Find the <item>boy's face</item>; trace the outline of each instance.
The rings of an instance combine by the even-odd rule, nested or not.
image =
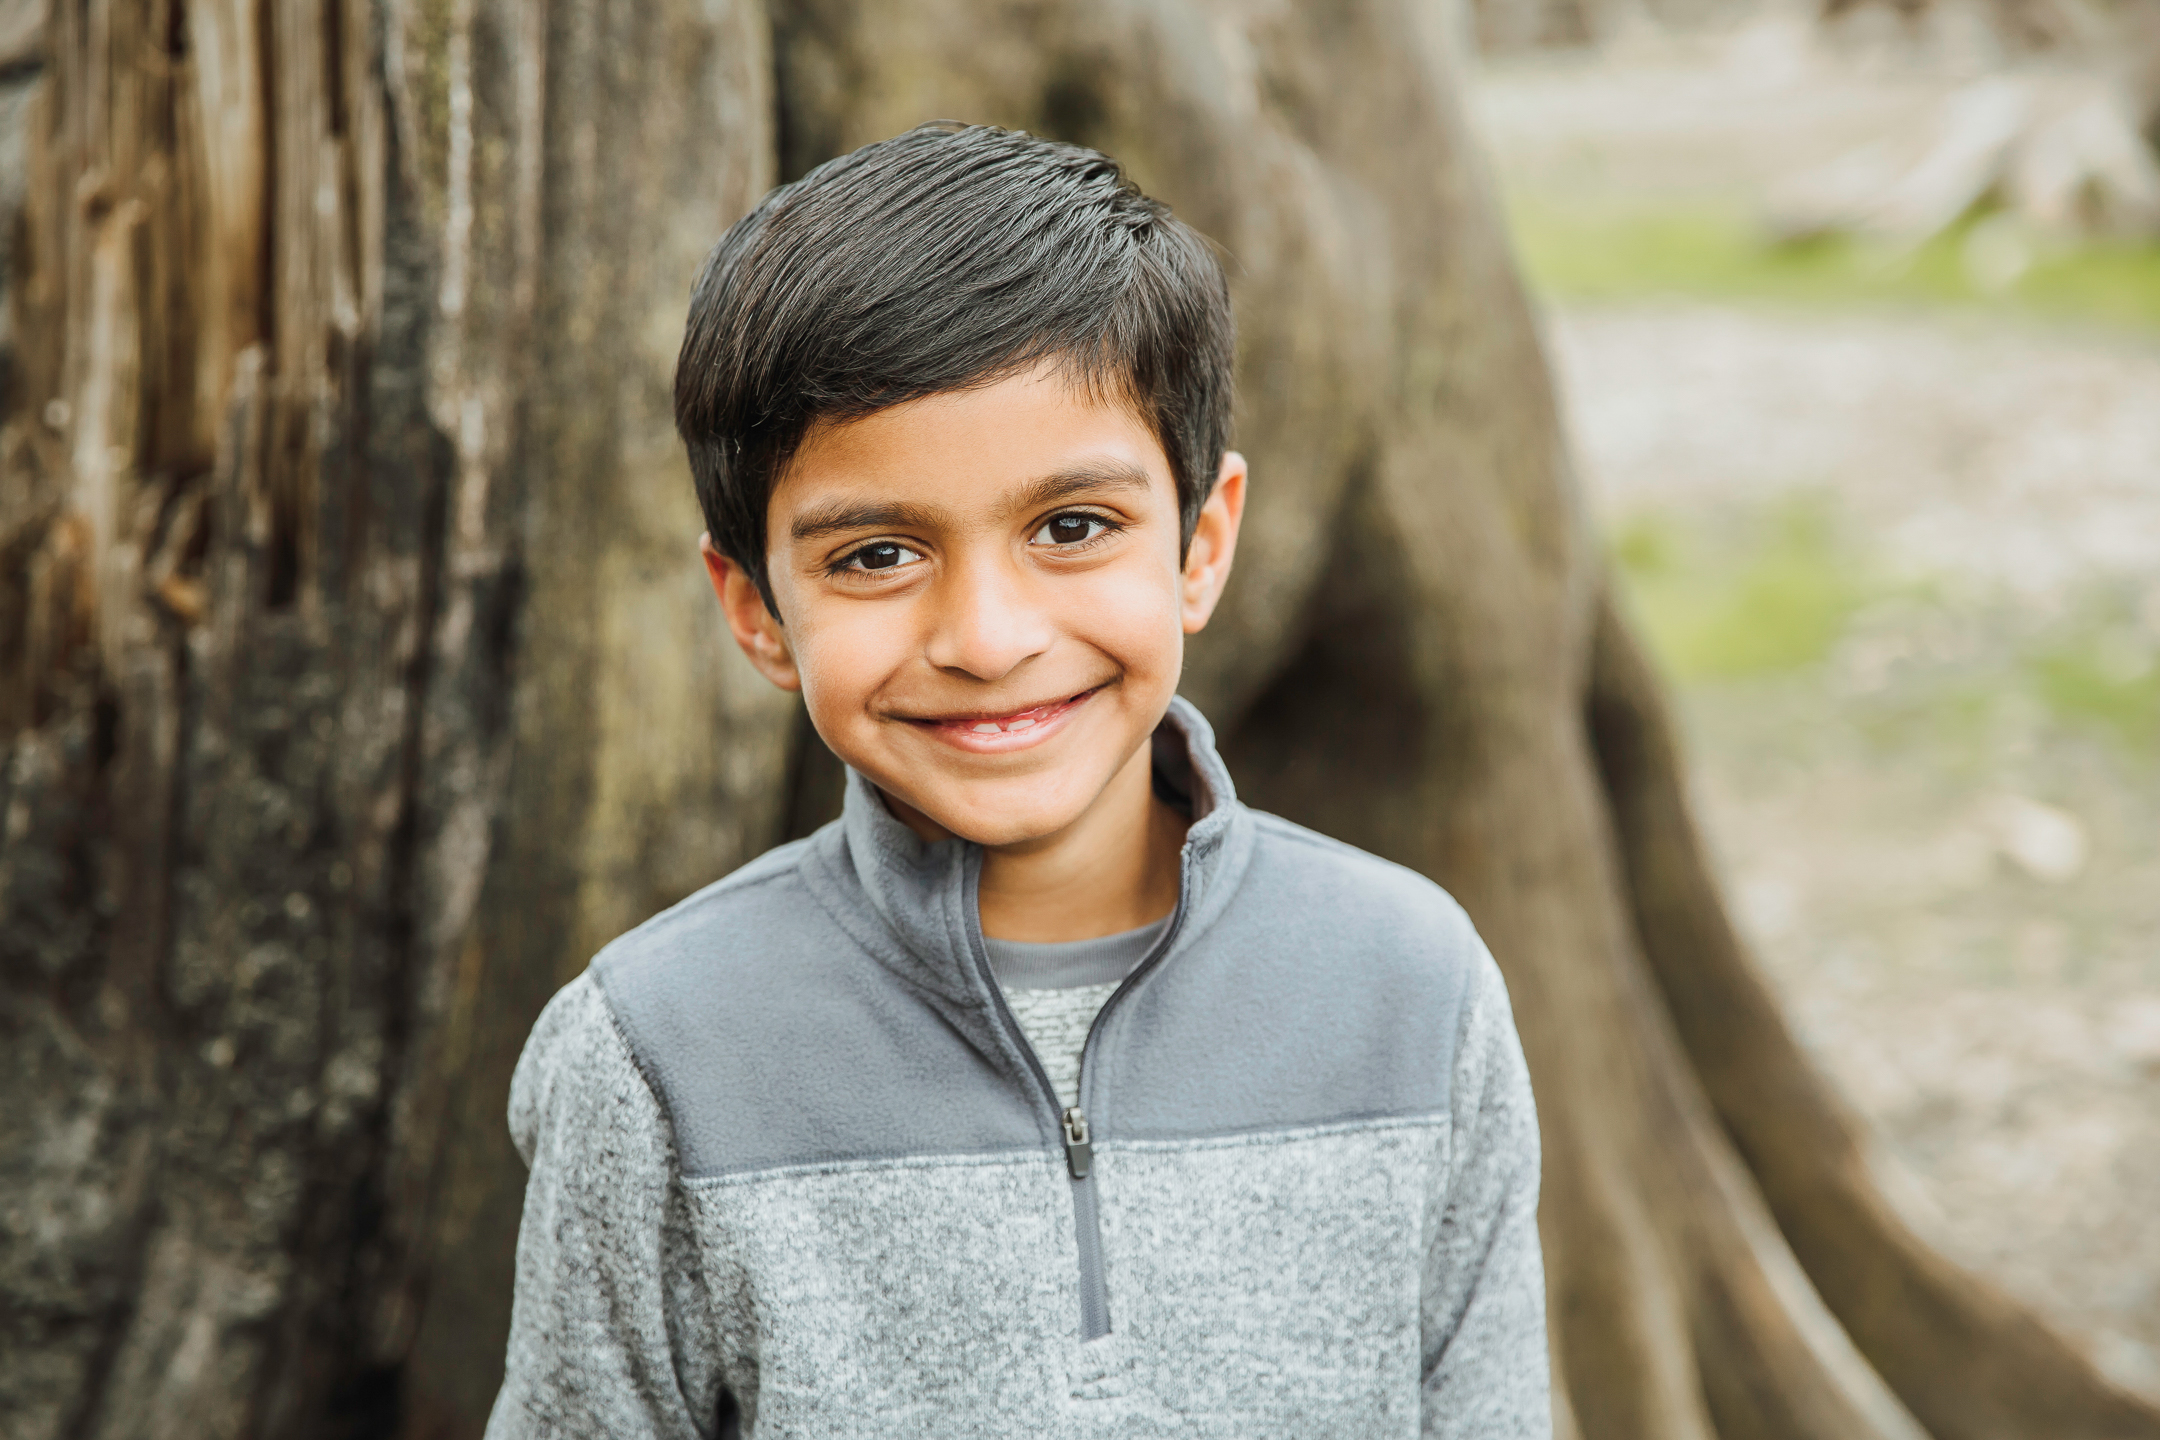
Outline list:
[[[803,691],[812,722],[832,749],[899,803],[901,818],[994,847],[1052,838],[1085,815],[1121,774],[1130,778],[1179,681],[1184,636],[1204,627],[1228,574],[1243,499],[1244,461],[1230,453],[1184,562],[1179,561],[1179,506],[1167,458],[1149,426],[1116,401],[1091,397],[1045,368],[970,390],[912,401],[850,423],[814,426],[769,500],[767,528],[769,578],[780,617],[774,620],[747,575],[705,544],[705,557],[738,643],[774,684]]]

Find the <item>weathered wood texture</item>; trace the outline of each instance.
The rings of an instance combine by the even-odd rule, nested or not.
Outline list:
[[[766,845],[776,832],[788,709],[726,658],[689,548],[697,517],[666,415],[686,278],[714,234],[770,182],[769,66],[761,17],[733,3],[59,3],[7,73],[23,173],[13,266],[9,420],[0,436],[0,961],[0,1158],[6,1191],[0,1390],[9,1435],[381,1433],[393,1423],[467,1431],[493,1391],[520,1175],[500,1118],[509,1065],[539,1003],[603,938]]]
[[[666,412],[687,278],[717,232],[775,177],[940,113],[1100,144],[1228,250],[1241,314],[1242,445],[1257,467],[1242,570],[1187,674],[1255,800],[1426,869],[1465,900],[1508,970],[1547,1128],[1546,1230],[1565,1432],[1605,1437],[2156,1436],[2160,1426],[2017,1309],[1918,1247],[1873,1195],[1852,1124],[1805,1067],[1726,922],[1691,828],[1657,693],[1616,620],[1572,484],[1535,332],[1453,100],[1441,7],[1410,0],[1302,7],[1242,0],[812,0],[761,8],[749,0],[57,1],[50,18],[0,6],[0,204],[20,206],[10,266],[0,513],[0,1409],[21,1436],[475,1434],[499,1373],[522,1175],[502,1129],[509,1068],[540,1003],[608,937],[825,811],[830,761],[725,643],[690,548],[699,523]]]

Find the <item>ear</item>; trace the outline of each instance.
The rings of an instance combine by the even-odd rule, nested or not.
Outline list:
[[[1186,634],[1198,633],[1208,623],[1230,573],[1245,501],[1248,464],[1240,453],[1230,450],[1224,455],[1216,484],[1199,517],[1187,554],[1181,579],[1182,624]]]
[[[699,549],[711,583],[736,642],[759,672],[779,689],[792,692],[801,689],[801,678],[781,623],[767,605],[756,583],[744,568],[720,553],[707,533],[700,536]]]

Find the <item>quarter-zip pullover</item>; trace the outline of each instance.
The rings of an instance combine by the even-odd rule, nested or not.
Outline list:
[[[978,919],[979,846],[921,841],[851,772],[842,819],[743,868],[613,943],[546,1008],[518,1064],[509,1114],[528,1180],[508,1367],[489,1436],[1343,1436],[1541,1437],[1550,1434],[1542,1279],[1535,1224],[1539,1141],[1527,1078],[1499,973],[1458,906],[1426,878],[1240,805],[1199,713],[1178,700],[1155,737],[1158,776],[1192,800],[1176,910],[1088,1029],[1073,1096],[1060,1097],[994,976]]]
[[[1134,967],[1150,953],[1169,921],[1165,919],[1130,931],[1082,941],[1047,943],[1020,942],[984,937],[991,969],[1024,1035],[1041,1062],[1061,1103],[1076,1106],[1079,1065],[1086,1037],[1100,1009]]]

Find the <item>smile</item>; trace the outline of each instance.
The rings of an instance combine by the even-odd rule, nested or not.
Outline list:
[[[1062,722],[1104,687],[1098,685],[1086,691],[1014,711],[994,714],[978,712],[910,720],[913,724],[962,749],[980,753],[994,753],[1031,746],[1062,727]]]

